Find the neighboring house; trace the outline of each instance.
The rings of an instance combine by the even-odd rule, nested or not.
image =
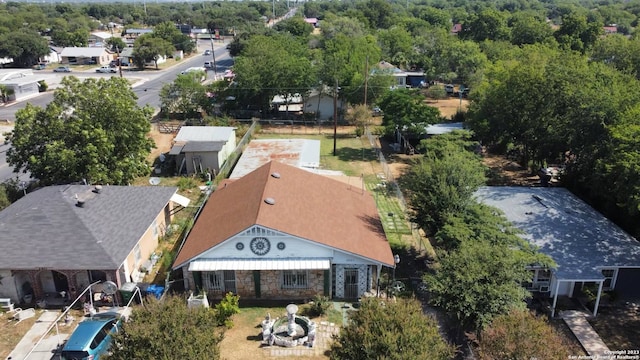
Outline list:
[[[356,299],[366,294],[375,294],[379,291],[381,268],[394,266],[394,258],[382,226],[374,198],[371,194],[360,188],[278,162],[272,161],[239,179],[223,181],[211,195],[181,247],[173,266],[174,270],[182,270],[185,288],[194,291],[206,291],[209,296],[218,298],[227,292],[234,292],[244,299],[279,299],[296,300],[313,298],[316,294],[335,298]]]
[[[316,18],[304,18],[304,20],[305,22],[311,24],[315,29],[318,25],[318,19]]]
[[[118,58],[121,59],[122,63],[123,63],[133,64],[133,48],[131,47],[126,47],[119,52]]]
[[[452,132],[456,130],[464,130],[463,122],[451,122],[447,123],[431,124],[426,127],[426,136],[429,137],[436,135],[446,134]]]
[[[5,85],[10,91],[7,101],[14,101],[23,99],[39,93],[38,82],[44,80],[43,76],[39,74],[35,74],[31,69],[8,69],[4,70],[0,70],[0,85]]]
[[[111,53],[103,47],[65,47],[61,53],[61,63],[66,64],[87,64],[108,65],[112,59]]]
[[[51,46],[49,47],[50,51],[49,54],[44,56],[42,59],[44,63],[60,63],[61,61],[61,53],[63,49],[64,48]]]
[[[13,58],[6,57],[2,57],[1,59],[0,57],[0,66],[4,67],[4,65],[8,64],[13,63]]]
[[[457,35],[458,33],[462,31],[462,24],[458,23],[457,23],[453,25],[451,30],[451,34]]]
[[[607,35],[611,34],[615,34],[618,32],[617,27],[618,26],[604,26],[603,29],[605,34]]]
[[[309,95],[305,102],[303,112],[306,113],[316,114],[315,119],[322,120],[328,120],[333,118],[334,112],[334,99],[328,87],[322,93],[314,89]],[[342,102],[340,99],[336,99],[336,105],[339,114],[341,112]]]
[[[303,107],[303,100],[301,94],[292,94],[284,97],[280,95],[276,95],[272,100],[272,106],[280,112],[287,112],[292,113],[301,112]]]
[[[2,281],[0,288],[0,297],[9,297],[16,302],[28,302],[43,298],[48,294],[64,292],[72,299],[88,285],[96,281],[113,281],[119,286],[127,282],[140,281],[140,269],[157,247],[159,238],[170,223],[174,213],[179,207],[188,205],[188,199],[177,194],[177,188],[154,186],[143,187],[123,186],[58,185],[41,188],[26,195],[0,212],[0,228],[2,232],[0,258],[0,274]]]
[[[482,187],[476,192],[476,196],[482,203],[496,207],[503,211],[510,222],[524,232],[523,237],[553,259],[558,266],[554,269],[532,267],[533,281],[526,285],[532,291],[539,292],[553,299],[551,311],[554,315],[558,296],[575,297],[585,285],[595,285],[597,289],[597,296],[592,315],[597,315],[602,291],[614,291],[619,298],[640,298],[640,243],[598,212],[564,188],[536,187]]]
[[[114,36],[108,32],[98,31],[90,34],[89,37],[88,42],[89,46],[100,46],[105,47],[106,45],[106,41],[110,38]]]
[[[209,172],[213,171],[212,176],[216,174],[226,160],[236,148],[236,136],[234,127],[194,126],[182,126],[175,138],[174,143],[168,155],[176,155],[176,164],[179,175],[185,172],[188,174]]]
[[[141,35],[153,33],[153,29],[148,28],[142,29],[136,29],[132,28],[130,29],[126,29],[125,32],[124,36],[125,38],[134,39]]]
[[[381,74],[385,74],[393,76],[396,80],[396,84],[392,88],[420,87],[426,84],[424,76],[424,72],[414,71],[404,71],[393,65],[385,61],[381,61],[377,66],[377,68],[372,69],[371,75]]]
[[[300,168],[314,170],[318,169],[320,164],[320,140],[296,139],[262,139],[258,140],[251,140],[242,153],[242,155],[234,167],[233,171],[229,177],[231,179],[236,179],[244,176],[271,161],[277,161]]]

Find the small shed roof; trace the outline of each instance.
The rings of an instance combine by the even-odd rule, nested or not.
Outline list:
[[[182,126],[175,138],[175,142],[185,141],[183,142],[200,141],[228,141],[230,137],[235,130],[235,127],[199,126]]]
[[[113,35],[107,32],[100,31],[96,31],[96,32],[91,33],[91,35],[104,40],[111,38]]]
[[[539,247],[541,252],[551,256],[557,264],[555,274],[558,279],[569,281],[585,281],[603,279],[601,268],[630,267],[640,267],[640,243],[608,219],[564,188],[534,187],[482,187],[476,192],[476,196],[482,203],[496,207],[503,211],[507,219],[516,227],[524,231],[523,237],[531,243]]]

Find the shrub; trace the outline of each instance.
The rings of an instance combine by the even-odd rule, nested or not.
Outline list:
[[[38,86],[39,92],[46,92],[48,90],[48,86],[46,82],[43,80],[39,81],[38,82]]]
[[[196,182],[193,178],[189,177],[183,177],[178,181],[177,185],[180,190],[183,191],[193,188],[197,186]]]
[[[313,300],[310,304],[309,311],[309,316],[316,317],[321,316],[326,314],[329,309],[332,305],[330,300],[327,296],[316,295]]]
[[[233,323],[230,318],[235,314],[237,314],[240,312],[239,303],[239,296],[232,294],[234,293],[228,292],[225,296],[219,303],[215,305],[216,318],[219,326],[224,326],[228,328],[233,328]]]

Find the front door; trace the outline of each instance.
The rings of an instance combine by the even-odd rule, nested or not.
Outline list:
[[[67,292],[69,291],[69,287],[67,277],[63,274],[59,272],[55,271],[51,271],[56,292],[61,292],[63,291]]]
[[[344,297],[347,299],[358,299],[358,269],[344,269]]]
[[[225,270],[224,273],[224,287],[226,292],[231,292],[235,294],[236,292],[235,271],[233,270]]]

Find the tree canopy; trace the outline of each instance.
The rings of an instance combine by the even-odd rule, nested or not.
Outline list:
[[[436,321],[428,315],[424,314],[420,302],[414,299],[398,299],[394,301],[386,301],[375,298],[365,298],[358,310],[351,313],[349,319],[349,323],[342,329],[331,347],[330,358],[337,360],[396,359],[417,359],[448,360],[454,357],[454,348],[443,340],[439,333]]]
[[[141,108],[136,104],[136,97],[126,79],[116,77],[96,79],[91,78],[82,81],[74,77],[66,77],[55,91],[53,101],[44,108],[37,107],[30,104],[16,113],[16,124],[8,139],[13,144],[7,153],[8,162],[17,171],[26,170],[43,185],[70,183],[85,180],[90,183],[117,184],[127,184],[136,177],[148,173],[149,169],[146,159],[154,143],[146,136],[150,129],[150,121],[153,110],[149,107]]]
[[[144,306],[134,308],[129,321],[124,323],[120,332],[114,335],[112,350],[112,354],[105,357],[109,360],[149,359],[167,360],[172,359],[220,359],[220,353],[219,344],[223,337],[224,331],[220,326],[215,310],[202,307],[188,308],[186,299],[179,296],[169,296],[161,302],[149,297]]]

